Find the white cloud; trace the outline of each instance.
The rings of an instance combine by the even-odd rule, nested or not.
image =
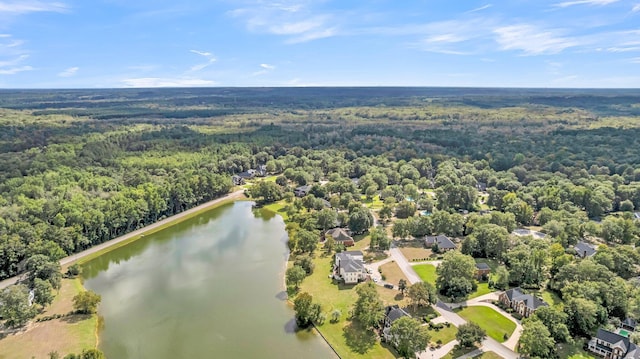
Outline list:
[[[631,11],[635,13],[636,12],[640,12],[640,4],[636,4],[632,9]]]
[[[275,70],[276,67],[274,65],[266,64],[262,63],[264,64],[260,64],[260,67],[263,69],[252,73],[252,76],[258,76],[266,74],[274,70]]]
[[[562,2],[554,4],[554,6],[562,8],[564,8],[576,5],[602,6],[611,4],[620,1],[618,0],[577,0],[573,1],[570,1]]]
[[[79,69],[79,67],[70,67],[72,68],[68,68],[58,74],[59,77],[70,77],[75,75]]]
[[[30,56],[27,55],[21,55],[16,58],[12,60],[0,61],[0,68],[4,67],[15,66],[21,62],[25,60]]]
[[[8,38],[12,36],[9,34],[0,34],[0,38]]]
[[[632,58],[630,61],[631,63],[640,64],[640,57],[635,57],[637,58]]]
[[[190,50],[190,52],[204,57],[208,59],[207,62],[199,64],[193,65],[190,69],[191,72],[195,72],[200,71],[208,67],[218,60],[214,56],[211,52],[195,50]]]
[[[435,43],[454,43],[461,42],[467,40],[467,38],[455,33],[450,33],[446,34],[434,35],[429,37],[425,40],[426,42]]]
[[[245,22],[249,31],[258,32],[289,37],[285,42],[289,44],[301,43],[323,38],[332,37],[339,34],[338,28],[335,23],[335,17],[331,14],[322,12],[313,8],[314,1],[304,1],[294,0],[277,3],[271,3],[260,1],[252,1],[253,6],[233,10],[227,13],[229,16],[241,19]]]
[[[557,30],[547,30],[526,24],[518,25],[506,26],[497,28],[493,31],[497,36],[496,40],[503,50],[520,50],[526,55],[533,55],[554,54],[562,52],[566,49],[580,45],[580,43],[577,39],[556,35]]]
[[[29,66],[22,66],[20,67],[12,67],[4,69],[0,68],[0,75],[13,75],[22,72],[29,71],[33,70],[33,67]]]
[[[480,7],[467,11],[467,13],[479,12],[480,11],[485,10],[492,7],[494,5],[490,4],[486,4],[486,5]]]
[[[144,88],[157,87],[192,87],[211,86],[215,84],[215,81],[192,78],[166,78],[149,77],[145,78],[133,78],[125,79],[121,81],[126,87],[140,87]]]
[[[203,56],[208,58],[213,56],[212,53],[204,51],[194,50],[190,50],[190,52]]]
[[[59,2],[47,2],[31,0],[22,0],[18,1],[4,1],[0,2],[0,13],[23,14],[37,12],[57,12],[61,13],[66,12],[70,9],[66,4]]]

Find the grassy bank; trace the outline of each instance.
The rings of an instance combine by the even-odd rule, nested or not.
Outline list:
[[[24,330],[3,336],[0,340],[0,359],[29,358],[49,358],[49,353],[55,351],[59,353],[61,358],[70,353],[78,353],[85,349],[95,348],[98,343],[97,331],[98,325],[98,315],[66,315],[73,311],[72,298],[83,289],[80,279],[63,279],[61,288],[53,302],[43,313],[39,314],[37,318],[59,314],[68,316],[57,319],[41,322],[30,323]]]

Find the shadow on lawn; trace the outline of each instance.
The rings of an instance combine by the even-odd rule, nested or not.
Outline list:
[[[360,354],[364,354],[374,346],[377,340],[377,335],[372,331],[363,329],[358,323],[352,322],[343,328],[343,335],[345,339],[346,343],[349,348],[355,352]]]
[[[93,316],[90,314],[69,314],[59,319],[62,321],[71,324],[77,323],[91,318]]]

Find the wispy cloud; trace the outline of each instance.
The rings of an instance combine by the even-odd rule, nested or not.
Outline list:
[[[6,68],[0,68],[0,75],[14,75],[21,72],[29,71],[33,70],[33,67],[29,66],[23,66],[19,67],[11,67],[4,69]]]
[[[130,87],[152,88],[153,87],[195,87],[210,86],[215,84],[215,81],[193,78],[168,78],[149,77],[145,78],[133,78],[125,79],[121,81],[125,86]]]
[[[201,56],[206,58],[207,60],[206,62],[195,65],[190,68],[190,71],[195,72],[200,71],[208,67],[217,61],[217,60],[213,55],[211,52],[195,50],[190,50],[190,52]]]
[[[47,2],[32,0],[22,0],[18,1],[4,1],[0,2],[0,13],[23,14],[37,12],[56,12],[63,13],[69,11],[69,7],[65,4],[60,2]]]
[[[471,13],[478,12],[484,10],[485,10],[492,7],[494,5],[490,4],[486,4],[486,5],[480,7],[467,11],[467,13]]]
[[[555,8],[556,7],[564,8],[577,5],[602,6],[607,5],[620,1],[618,0],[576,0],[574,1],[567,1],[554,4]]]
[[[631,11],[635,13],[636,12],[640,12],[640,3],[635,5],[634,5]]]
[[[58,74],[59,77],[69,77],[73,76],[78,72],[79,68],[80,67],[70,67],[59,73]]]
[[[532,25],[526,24],[506,26],[494,29],[496,40],[502,50],[520,50],[526,55],[533,55],[556,54],[561,52],[568,48],[574,47],[580,45],[580,42],[574,38],[561,36],[557,30],[542,29]]]
[[[17,65],[28,58],[30,56],[26,55],[21,55],[11,60],[0,61],[0,68],[4,67],[13,66]]]
[[[8,38],[12,36],[9,34],[0,34],[0,38]]]
[[[252,73],[252,76],[256,76],[263,75],[272,71],[276,69],[276,66],[268,64],[263,64],[265,63],[261,64],[260,65],[261,70],[260,70],[256,72]]]
[[[635,57],[637,58],[632,58],[630,61],[631,63],[640,64],[640,57]]]
[[[12,59],[0,61],[0,75],[14,75],[18,73],[28,71],[32,71],[34,67],[26,65],[22,65],[23,61],[30,57],[25,54],[23,54]]]
[[[336,36],[339,32],[333,15],[328,13],[322,13],[313,8],[313,1],[286,1],[282,3],[267,3],[260,1],[255,1],[252,7],[241,8],[228,12],[230,16],[244,20],[248,29],[254,32],[260,32],[289,37],[285,43],[292,44],[301,43],[324,38]]]

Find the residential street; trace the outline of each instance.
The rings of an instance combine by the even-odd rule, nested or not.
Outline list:
[[[516,328],[510,338],[504,343],[500,343],[492,338],[488,338],[484,340],[480,349],[484,351],[492,351],[506,359],[518,359],[518,354],[513,351],[520,337],[522,329],[520,322],[489,302],[498,299],[498,294],[494,292],[470,300],[462,303],[451,304],[456,307],[462,304],[469,306],[477,305],[486,306],[498,311],[510,320],[516,323]],[[413,269],[411,264],[406,259],[398,247],[393,244],[390,250],[391,257],[396,262],[411,284],[422,281]],[[448,305],[442,302],[438,302],[433,307],[445,320],[457,326],[459,326],[467,322],[452,310]],[[433,359],[439,358],[447,354],[450,349],[444,352],[442,349],[451,343],[448,343],[440,349],[432,352],[428,350],[424,352],[418,353],[420,359],[434,358]]]

